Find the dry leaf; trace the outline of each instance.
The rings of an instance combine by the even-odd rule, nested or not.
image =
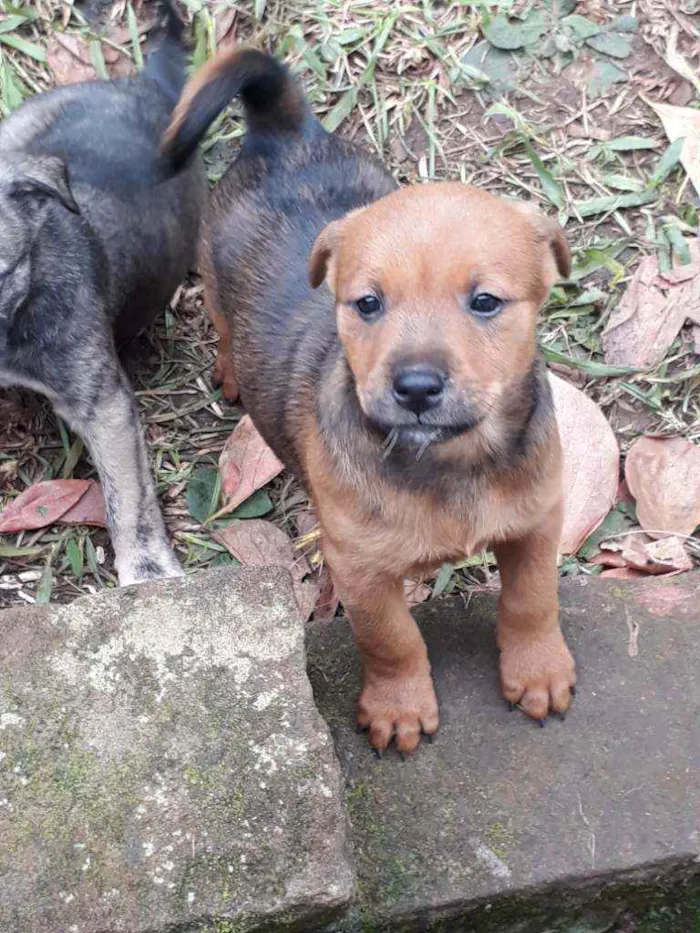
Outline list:
[[[664,56],[667,64],[678,74],[693,85],[697,93],[700,93],[700,80],[689,63],[678,50],[677,46],[678,36],[678,26],[675,22],[671,28]]]
[[[560,549],[561,553],[574,554],[589,535],[598,527],[615,503],[619,482],[619,450],[615,435],[599,407],[579,390],[549,373],[563,453],[564,521]]]
[[[297,545],[302,547],[306,550],[312,550],[317,549],[318,543],[320,536],[320,526],[314,510],[310,505],[308,508],[303,508],[298,511],[294,517],[297,533]]]
[[[85,39],[74,33],[54,32],[47,44],[47,61],[56,85],[66,85],[79,82],[97,80],[98,77],[92,60],[89,44]],[[108,73],[113,78],[124,77],[136,72],[135,66],[130,57],[113,46],[102,43],[102,53]],[[119,44],[121,37],[116,35],[119,26],[109,31],[110,41]],[[123,42],[128,42],[131,34],[126,27],[121,27],[124,34]]]
[[[624,567],[616,567],[602,571],[600,575],[601,578],[632,579],[637,579],[646,575],[638,570],[626,566]]]
[[[669,141],[672,143],[682,137],[684,141],[681,151],[680,160],[697,193],[700,194],[700,111],[687,107],[678,107],[663,103],[651,101],[640,95],[646,104],[652,108],[660,118]]]
[[[86,41],[76,34],[53,32],[47,44],[47,61],[56,85],[65,85],[85,81],[96,80],[97,76],[91,61],[89,46]]]
[[[636,571],[654,575],[681,572],[693,569],[692,561],[683,541],[674,535],[660,540],[654,540],[644,533],[631,533],[621,537],[601,542],[601,552],[592,562],[617,568],[627,567]]]
[[[425,601],[430,598],[432,591],[431,587],[424,583],[424,581],[419,579],[406,579],[404,582],[404,593],[409,609]]]
[[[90,479],[88,489],[78,502],[64,513],[58,521],[65,524],[82,524],[100,527],[106,527],[106,513],[104,497],[101,486]]]
[[[219,514],[224,514],[233,510],[257,490],[263,487],[284,469],[284,465],[267,445],[253,424],[247,413],[239,422],[227,441],[219,459],[219,470],[221,477],[223,499],[225,507]]]
[[[234,29],[237,12],[235,8],[225,8],[213,14],[214,18],[214,24],[215,40],[217,49],[222,42],[234,43],[235,39],[235,29]]]
[[[9,504],[0,514],[0,533],[9,533],[43,528],[60,520],[87,492],[93,481],[70,479],[61,479],[38,483],[28,488]]]
[[[627,454],[625,475],[629,488],[636,500],[637,517],[642,527],[653,536],[657,533],[690,535],[700,523],[700,447],[680,437],[661,438],[641,437],[632,446]]]
[[[323,565],[319,572],[316,580],[319,590],[317,600],[313,612],[314,621],[322,623],[329,622],[334,618],[338,609],[340,601],[336,591],[327,565]]]
[[[309,506],[299,511],[295,516],[295,522],[298,536],[295,541],[295,549],[299,552],[305,553],[311,565],[315,570],[313,575],[319,591],[313,613],[313,618],[315,622],[325,623],[331,621],[335,616],[340,603],[328,566],[323,563],[319,549],[320,533],[320,526],[313,508]]]
[[[606,363],[613,365],[635,366],[643,368],[652,367],[661,361],[687,319],[700,323],[700,247],[696,240],[690,243],[691,263],[660,273],[656,256],[647,256],[642,260],[617,307],[613,312],[602,334],[602,339]]]
[[[307,579],[311,572],[307,561],[299,552],[295,551],[291,541],[280,528],[259,518],[241,521],[236,521],[213,532],[213,537],[227,548],[230,554],[243,565],[278,565],[288,569],[292,577],[295,597],[304,622],[308,619],[314,609],[319,592],[318,585],[312,580]]]

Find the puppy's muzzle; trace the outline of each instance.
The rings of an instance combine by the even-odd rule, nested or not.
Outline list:
[[[445,391],[447,380],[445,374],[432,367],[426,366],[411,366],[401,368],[393,373],[392,393],[395,400],[401,407],[419,416],[424,413],[441,405]]]

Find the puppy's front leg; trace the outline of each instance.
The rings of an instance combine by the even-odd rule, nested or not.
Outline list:
[[[576,680],[574,662],[562,634],[559,623],[557,554],[561,523],[561,509],[559,505],[540,527],[519,540],[494,546],[501,578],[498,629],[498,644],[501,654],[500,661],[501,683],[505,699],[520,706],[531,717],[542,721],[551,709],[563,713],[569,706],[572,689]]]
[[[402,581],[384,575],[373,577],[358,573],[343,560],[341,555],[324,548],[338,592],[347,611],[360,654],[363,673],[363,685],[357,706],[358,724],[363,729],[368,729],[370,745],[381,751],[388,746],[394,735],[397,749],[402,752],[411,752],[419,745],[421,732],[431,734],[438,730],[438,710],[425,643],[405,601]]]
[[[79,397],[74,393],[69,401],[64,396],[55,401],[56,412],[85,440],[100,478],[105,498],[108,527],[115,553],[115,566],[122,586],[147,580],[182,575],[182,570],[169,545],[150,470],[133,390],[115,357],[105,368],[90,374],[90,384],[81,384]]]

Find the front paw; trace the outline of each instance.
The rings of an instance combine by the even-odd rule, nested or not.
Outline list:
[[[508,702],[516,704],[528,715],[537,720],[545,720],[550,710],[561,713],[568,709],[576,679],[574,660],[560,631],[542,635],[524,635],[501,629],[499,633],[499,646],[501,650],[500,669],[502,692]]]
[[[438,705],[429,669],[409,676],[379,676],[368,671],[365,675],[365,682],[358,701],[357,720],[360,728],[369,730],[369,742],[375,749],[382,751],[387,748],[394,736],[397,750],[402,753],[413,752],[420,742],[421,732],[430,735],[437,731],[439,723]]]

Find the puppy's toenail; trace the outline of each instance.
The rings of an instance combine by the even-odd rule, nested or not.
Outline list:
[[[542,718],[538,720],[540,728],[544,728],[546,726],[547,722],[546,718]]]
[[[383,758],[383,751],[380,749],[376,748],[372,748],[372,750],[376,758],[380,760]]]
[[[570,692],[572,696],[575,696],[576,694],[576,686],[571,686],[570,688]]]

